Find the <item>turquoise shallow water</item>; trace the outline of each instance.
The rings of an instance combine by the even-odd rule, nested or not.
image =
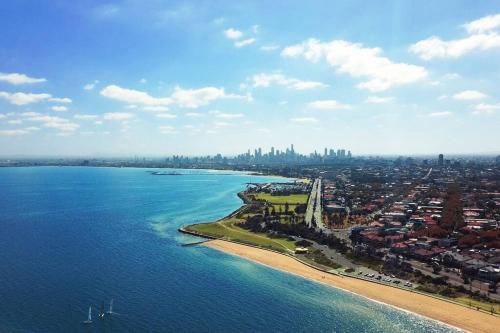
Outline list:
[[[204,247],[180,247],[181,243],[192,241],[196,238],[177,233],[177,228],[181,225],[220,218],[239,207],[240,201],[236,194],[249,182],[280,180],[272,177],[259,177],[236,173],[181,170],[183,176],[154,176],[144,169],[56,167],[36,168],[0,168],[0,332],[447,332],[455,330],[441,324],[344,292]],[[112,297],[119,315],[99,320],[96,314],[101,301],[108,302]],[[83,325],[89,305],[94,307],[94,324]]]

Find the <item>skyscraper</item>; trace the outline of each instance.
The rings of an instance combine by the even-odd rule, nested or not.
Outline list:
[[[439,166],[443,166],[444,164],[444,156],[443,154],[439,154],[438,159],[438,164]]]

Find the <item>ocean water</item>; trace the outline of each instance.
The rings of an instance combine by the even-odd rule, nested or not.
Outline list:
[[[239,207],[240,201],[235,194],[244,188],[247,182],[278,181],[278,178],[252,176],[239,173],[181,170],[183,176],[153,176],[146,169],[118,168],[41,167],[37,168],[0,168],[0,332],[449,332],[454,330],[439,323],[386,306],[343,291],[328,287],[201,246],[181,247],[182,243],[193,242],[196,238],[178,233],[177,228],[181,225],[220,218]],[[98,320],[97,311],[102,301],[108,302],[114,298],[114,309],[118,314]],[[94,322],[90,325],[83,325],[90,304],[94,307]]]

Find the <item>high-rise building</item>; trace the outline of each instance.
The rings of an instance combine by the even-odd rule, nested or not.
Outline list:
[[[271,147],[270,154],[272,156],[274,156],[275,152],[274,147]]]
[[[443,166],[444,164],[444,156],[443,154],[439,154],[438,159],[438,164],[439,166]]]
[[[324,156],[325,158],[328,154],[328,150],[325,146],[324,151]]]

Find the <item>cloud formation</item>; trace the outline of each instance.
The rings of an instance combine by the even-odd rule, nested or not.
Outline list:
[[[376,92],[384,91],[394,86],[410,84],[425,78],[428,74],[424,67],[403,63],[396,63],[383,56],[381,48],[368,48],[359,43],[352,43],[348,41],[340,40],[334,40],[330,42],[322,42],[316,39],[310,39],[299,44],[286,47],[282,50],[281,55],[286,58],[304,58],[309,61],[315,63],[323,59],[340,73],[349,75],[356,78],[367,78],[367,80],[357,85],[358,88]]]
[[[16,73],[0,73],[0,81],[2,81],[15,85],[30,84],[46,82],[47,80],[44,78],[33,78],[28,76],[24,74]]]
[[[295,118],[291,118],[290,121],[294,123],[301,124],[308,124],[317,123],[318,121],[316,118],[312,117],[297,117]]]
[[[469,35],[462,38],[445,41],[438,37],[434,36],[428,38],[417,42],[409,47],[409,51],[417,55],[425,60],[431,60],[435,58],[458,58],[474,51],[484,51],[500,47],[500,36],[498,32],[500,25],[500,14],[496,15],[490,15],[463,25]]]
[[[309,102],[308,107],[312,109],[323,110],[338,110],[349,109],[352,107],[349,105],[340,103],[335,100],[316,100],[318,101]]]
[[[249,99],[249,97],[235,94],[227,94],[223,88],[207,87],[196,89],[184,89],[176,87],[170,97],[164,97],[160,98],[154,97],[145,92],[120,87],[116,85],[110,85],[101,90],[101,95],[105,97],[130,104],[144,106],[144,111],[157,112],[163,112],[168,110],[165,106],[172,105],[176,105],[183,108],[197,108],[208,104],[219,99]]]
[[[457,100],[475,100],[482,99],[486,97],[487,97],[484,93],[474,90],[466,90],[461,92],[454,94],[453,97],[453,98]]]
[[[297,90],[305,90],[328,87],[328,85],[321,82],[315,81],[305,81],[294,78],[290,78],[280,73],[266,74],[268,73],[260,73],[252,76],[253,87],[268,87],[274,84]]]
[[[29,112],[27,113],[23,113],[22,115],[27,117],[26,120],[36,122],[42,123],[43,127],[51,128],[66,132],[71,132],[75,130],[80,127],[80,125],[71,121],[67,119],[55,116],[44,115],[34,112]]]
[[[103,114],[103,118],[104,120],[119,121],[128,120],[134,117],[134,114],[125,112],[109,112]]]
[[[240,31],[233,28],[229,28],[229,29],[224,30],[224,34],[226,37],[227,38],[232,40],[236,40],[242,37],[243,35],[244,34]]]
[[[11,104],[20,106],[30,104],[46,101],[60,103],[70,103],[73,101],[68,98],[57,98],[53,97],[49,94],[45,93],[28,93],[20,92],[14,93],[4,92],[0,91],[0,98],[7,100]]]
[[[123,88],[116,85],[109,85],[101,90],[100,94],[105,97],[123,102],[130,104],[136,104],[149,106],[168,105],[172,103],[172,100],[169,98],[157,98],[152,96],[145,92],[140,91],[131,89]]]

